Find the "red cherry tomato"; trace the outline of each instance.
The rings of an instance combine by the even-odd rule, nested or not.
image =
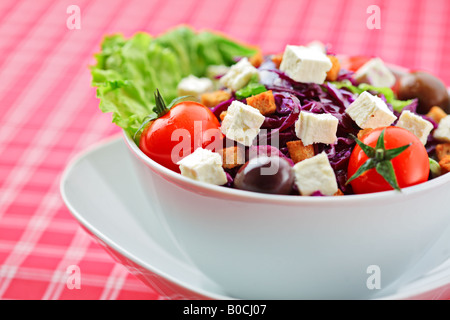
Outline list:
[[[189,101],[179,103],[174,106],[164,115],[149,123],[145,128],[142,133],[139,144],[139,148],[149,157],[158,163],[176,172],[180,172],[179,167],[176,163],[199,147],[218,150],[223,144],[223,135],[220,130],[220,123],[211,110],[200,103]]]
[[[375,148],[379,136],[383,129],[386,129],[384,140],[386,149],[392,149],[404,146],[412,143],[407,149],[391,160],[395,173],[399,187],[404,188],[428,181],[430,167],[428,154],[424,146],[418,138],[412,133],[405,129],[398,127],[383,127],[375,129],[362,137],[360,140],[365,144]],[[393,190],[389,183],[374,168],[367,171],[357,178],[350,182],[354,192],[358,194],[369,193]],[[357,144],[349,158],[348,173],[349,178],[367,161],[368,157]]]

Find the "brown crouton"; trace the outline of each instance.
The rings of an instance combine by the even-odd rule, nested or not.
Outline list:
[[[344,194],[339,188],[338,191],[332,196],[343,196]]]
[[[371,132],[372,131],[374,130],[370,128],[366,128],[368,129],[362,129],[358,132],[357,137],[357,138],[361,140],[362,137],[367,134]]]
[[[217,91],[205,93],[201,95],[201,103],[207,107],[210,108],[214,107],[220,103],[227,100],[231,98],[231,94],[228,92],[223,90],[219,90]]]
[[[271,90],[267,91],[247,98],[246,99],[247,104],[259,110],[262,115],[266,116],[275,113],[276,109],[275,99]]]
[[[439,161],[439,164],[441,168],[443,174],[446,173],[450,172],[450,155],[448,155],[443,158],[443,159]]]
[[[222,167],[229,169],[239,166],[245,163],[245,152],[244,148],[235,146],[231,147],[228,147],[224,149],[221,150],[220,153],[222,155],[223,163]]]
[[[279,68],[283,57],[283,53],[280,54],[272,55],[271,59],[274,64],[275,64],[276,68]]]
[[[261,65],[264,60],[264,58],[261,52],[262,51],[258,51],[258,52],[251,57],[250,56],[249,62],[256,68],[257,68]]]
[[[447,114],[444,110],[437,106],[433,106],[430,110],[426,115],[427,116],[434,120],[437,123],[439,123],[441,119],[447,116]]]
[[[439,161],[443,159],[447,156],[450,156],[450,143],[444,143],[436,145],[436,154]]]
[[[314,156],[314,149],[313,145],[304,146],[302,141],[300,140],[296,140],[294,141],[290,141],[286,143],[288,150],[290,156],[294,163],[297,163],[306,159],[311,158]]]
[[[227,114],[227,111],[222,111],[219,116],[219,117],[222,122]]]
[[[335,81],[337,80],[340,69],[340,64],[338,58],[334,56],[328,55],[327,57],[329,58],[332,63],[332,67],[331,68],[327,73],[326,81]]]

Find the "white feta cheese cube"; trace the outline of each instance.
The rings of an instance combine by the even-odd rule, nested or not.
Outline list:
[[[207,149],[197,148],[194,152],[177,162],[179,166],[182,175],[190,178],[194,180],[209,183],[216,185],[224,185],[227,181],[226,174],[222,166],[222,157],[217,153],[215,153]]]
[[[391,125],[397,118],[382,99],[369,93],[370,92],[365,91],[360,94],[356,100],[347,107],[346,112],[356,123],[362,129],[382,127]]]
[[[367,83],[377,87],[391,87],[395,85],[396,79],[394,75],[388,68],[380,58],[373,58],[367,62],[362,66],[358,69],[354,75],[355,80],[361,83]]]
[[[446,142],[450,142],[450,115],[448,115],[442,119],[439,123],[438,127],[434,132],[434,137],[438,140],[444,141]]]
[[[178,96],[191,96],[195,97],[198,102],[200,97],[203,93],[210,92],[214,90],[214,85],[211,79],[207,78],[199,78],[193,75],[189,75],[188,77],[182,79],[179,83],[177,87],[177,92]]]
[[[323,84],[326,78],[328,72],[332,66],[330,59],[322,52],[314,48],[301,46],[287,45],[283,54],[282,61],[280,65],[280,70],[282,71],[293,80],[298,82],[309,83]]]
[[[239,101],[233,101],[228,108],[226,115],[222,121],[221,128],[222,133],[228,138],[238,142],[246,146],[250,146],[259,133],[261,126],[266,118],[261,114],[259,110],[243,103]]]
[[[432,123],[413,113],[407,110],[402,112],[400,116],[396,126],[403,128],[411,132],[418,137],[421,142],[425,145],[428,137],[430,133],[434,127]]]
[[[338,187],[335,174],[329,162],[327,155],[323,152],[313,157],[302,161],[301,161],[294,165],[295,182],[301,195],[308,196],[317,191],[320,191],[323,195],[332,196],[338,191]]]
[[[334,116],[330,114],[316,114],[308,112],[303,111],[299,113],[299,118],[295,124],[295,128],[296,136],[302,141],[305,146],[315,143],[319,143],[332,144],[338,139],[336,135],[338,124],[338,119]]]
[[[257,69],[249,62],[248,58],[244,57],[239,62],[232,66],[230,68],[228,72],[220,78],[220,83],[224,86],[232,90],[232,91],[236,91],[242,88],[247,85],[253,76],[257,76],[259,80],[259,73]]]

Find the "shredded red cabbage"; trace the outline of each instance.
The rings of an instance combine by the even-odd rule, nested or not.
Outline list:
[[[351,186],[346,184],[348,164],[355,142],[349,135],[357,135],[360,129],[350,117],[345,113],[345,109],[356,99],[357,95],[344,88],[340,89],[327,81],[323,85],[296,82],[280,71],[269,58],[259,67],[260,81],[267,89],[272,91],[275,99],[276,109],[275,113],[266,117],[261,127],[262,131],[258,138],[257,146],[246,147],[246,161],[250,156],[252,152],[274,154],[287,159],[293,164],[286,147],[286,143],[297,139],[295,132],[295,124],[301,111],[306,111],[319,114],[327,113],[332,115],[338,119],[337,141],[334,145],[314,144],[315,154],[325,152],[335,173],[339,189],[345,194],[352,194]],[[235,98],[222,102],[211,110],[219,118],[221,112],[226,111],[228,107]],[[353,72],[341,69],[337,81],[347,80],[354,84]],[[228,181],[227,186],[232,187],[234,178],[239,168],[226,169]],[[426,149],[431,154],[434,150],[437,142],[430,133]],[[417,99],[403,109],[416,113]],[[436,129],[437,125],[431,118],[423,116],[427,120],[431,122]],[[388,104],[388,106],[398,118],[400,113],[393,110],[392,105]],[[319,192],[315,192],[311,196],[324,196]],[[295,184],[292,194],[298,194]]]

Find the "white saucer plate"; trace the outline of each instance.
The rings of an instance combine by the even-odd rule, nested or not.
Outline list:
[[[143,193],[139,182],[132,167],[132,156],[121,136],[115,136],[99,143],[78,155],[67,167],[62,177],[60,187],[62,198],[72,214],[86,231],[109,253],[134,275],[166,299],[214,299],[223,300],[234,299],[197,269],[181,251],[165,226],[152,211]],[[439,256],[440,261],[436,260],[435,268],[407,285],[390,291],[384,295],[378,295],[383,299],[450,299],[450,259],[441,264],[442,256],[450,257],[450,249],[444,251],[442,243],[450,243],[450,228],[439,241],[421,261],[428,261]]]

